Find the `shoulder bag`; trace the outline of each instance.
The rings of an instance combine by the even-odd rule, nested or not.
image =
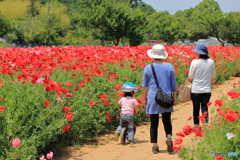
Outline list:
[[[167,109],[173,106],[174,104],[172,93],[171,95],[169,95],[162,91],[162,90],[158,83],[155,71],[153,64],[152,62],[151,66],[154,78],[157,86],[157,90],[155,98],[156,103],[160,106]]]

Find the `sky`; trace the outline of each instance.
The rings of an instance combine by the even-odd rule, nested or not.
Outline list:
[[[156,11],[167,11],[171,14],[176,14],[174,13],[180,10],[182,11],[188,9],[196,7],[202,0],[141,0],[145,3],[152,6]],[[215,0],[219,5],[222,11],[222,12],[226,13],[231,12],[240,12],[240,0]]]

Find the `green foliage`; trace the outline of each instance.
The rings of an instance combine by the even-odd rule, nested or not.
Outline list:
[[[35,17],[35,16],[40,14],[39,10],[38,9],[39,6],[37,5],[39,5],[38,0],[30,0],[30,5],[27,6],[27,11],[26,9],[27,14],[33,17]]]
[[[222,25],[223,15],[221,9],[216,1],[212,0],[203,0],[199,5],[195,7],[193,12],[192,12],[194,16],[194,22],[198,25],[198,29],[201,29],[202,28],[210,33],[211,34],[207,36],[213,36],[217,38],[219,42],[221,42],[223,46],[224,44],[224,42],[220,39],[221,23]]]
[[[212,120],[213,124],[211,129],[204,127],[203,132],[204,130],[204,137],[200,138],[201,139],[197,138],[193,141],[197,142],[191,150],[190,150],[186,148],[181,149],[179,153],[180,158],[184,160],[202,159],[211,160],[214,158],[210,156],[210,152],[215,152],[219,153],[226,152],[237,152],[239,156],[223,156],[225,160],[238,160],[240,157],[239,153],[240,151],[240,133],[238,129],[239,129],[240,125],[239,121],[231,122],[226,121],[225,118],[218,115],[215,115]],[[224,107],[221,108],[224,110],[228,108],[237,112],[240,112],[239,104],[240,102],[239,97],[238,99],[234,99],[230,102],[226,103],[224,103]],[[228,133],[233,133],[236,135],[232,139],[228,140],[226,134]],[[222,97],[223,100],[227,101],[226,97]],[[237,91],[237,87],[233,90]],[[234,132],[237,131],[236,133]]]
[[[4,36],[10,31],[11,27],[9,21],[3,17],[3,14],[2,16],[0,11],[0,37],[3,36]]]
[[[168,45],[172,45],[176,40],[177,39],[184,37],[185,37],[185,31],[183,30],[185,27],[185,23],[182,22],[179,18],[169,14],[169,13],[165,11],[166,12],[156,12],[149,16],[149,28],[150,32],[155,33],[151,39],[161,39],[165,41]]]
[[[224,14],[224,16],[222,28],[221,33],[221,37],[223,37],[226,42],[231,43],[237,45],[235,44],[240,44],[240,29],[239,31],[240,23],[240,13],[238,12],[230,12],[232,13],[228,13]]]
[[[143,38],[142,39],[144,32],[146,19],[145,18],[145,14],[141,12],[141,11],[137,9],[135,10],[131,10],[130,5],[130,4],[123,3],[119,3],[116,1],[105,1],[100,4],[101,5],[97,5],[92,9],[88,10],[87,19],[89,20],[87,20],[92,26],[96,31],[94,32],[93,33],[94,38],[99,39],[103,41],[112,41],[113,44],[118,45],[121,39],[124,38],[129,38],[133,45],[137,45],[141,43]],[[133,44],[133,40],[134,38],[134,42]],[[118,3],[118,5],[115,4]]]

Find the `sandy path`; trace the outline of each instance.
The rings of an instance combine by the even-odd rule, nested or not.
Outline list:
[[[158,142],[161,153],[156,154],[152,154],[151,150],[152,146],[149,140],[149,124],[143,125],[137,127],[137,131],[135,135],[135,144],[131,145],[129,144],[125,145],[121,145],[119,140],[117,143],[113,139],[113,132],[105,135],[99,138],[100,142],[97,144],[86,144],[78,150],[70,148],[65,148],[62,152],[55,156],[54,160],[180,160],[177,153],[172,153],[170,154],[166,151],[165,136],[162,123],[160,118],[159,129],[159,138]],[[173,131],[173,139],[177,138],[176,133],[180,132],[185,125],[193,125],[193,120],[188,121],[187,119],[192,116],[192,106],[191,102],[185,102],[187,103],[182,103],[175,106],[175,111],[172,115]],[[213,89],[212,93],[211,102],[213,102],[221,97],[226,95],[227,92],[233,88],[233,84],[239,82],[240,78],[234,78],[236,79],[227,81],[222,85],[217,86]],[[210,106],[210,110],[214,110],[215,106]],[[211,118],[211,112],[210,115]]]

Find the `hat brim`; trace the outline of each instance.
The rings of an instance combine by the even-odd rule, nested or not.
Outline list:
[[[192,50],[194,52],[201,55],[208,55],[208,51],[207,53],[202,51],[203,50],[201,50],[194,48],[196,49]]]
[[[122,89],[123,92],[127,92],[136,91],[139,89],[135,89],[126,88]]]
[[[151,58],[156,59],[166,59],[168,56],[168,54],[165,50],[164,53],[165,54],[157,55],[152,52],[152,49],[151,49],[147,51],[147,55]]]

